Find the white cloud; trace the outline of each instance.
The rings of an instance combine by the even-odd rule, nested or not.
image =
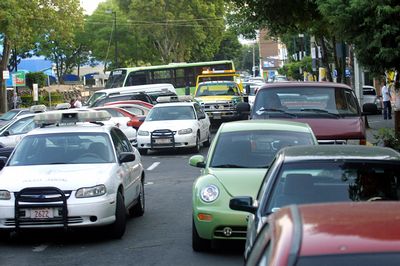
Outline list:
[[[104,0],[80,0],[80,3],[83,9],[85,14],[90,15],[94,12],[97,7],[99,3],[104,2],[106,1]]]

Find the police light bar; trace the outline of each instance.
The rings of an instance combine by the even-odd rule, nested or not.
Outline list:
[[[189,102],[193,101],[193,97],[188,95],[184,95],[186,96],[163,96],[157,97],[156,101],[159,103],[179,102]]]
[[[65,124],[81,122],[97,122],[106,121],[110,120],[111,116],[107,111],[75,111],[69,110],[67,111],[56,111],[44,113],[39,114],[35,115],[34,120],[35,123],[40,125],[49,124]]]
[[[211,74],[234,74],[237,72],[234,70],[205,70],[201,72],[203,73],[201,74],[206,74],[204,75]]]
[[[29,111],[33,113],[36,113],[45,112],[47,108],[45,105],[34,105],[30,107]]]

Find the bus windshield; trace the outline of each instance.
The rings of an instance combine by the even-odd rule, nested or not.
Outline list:
[[[107,82],[105,86],[105,88],[112,88],[121,87],[123,86],[127,71],[128,70],[120,69],[116,69],[118,70],[113,70],[110,74]]]

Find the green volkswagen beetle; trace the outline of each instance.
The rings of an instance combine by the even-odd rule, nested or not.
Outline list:
[[[318,143],[308,124],[281,120],[248,120],[223,123],[217,131],[206,158],[201,155],[195,155],[190,158],[189,165],[202,168],[201,176],[194,181],[192,198],[193,210],[192,245],[194,251],[204,251],[210,249],[212,240],[225,239],[246,240],[247,212],[232,211],[229,207],[229,202],[232,197],[243,195],[251,195],[255,197],[267,169],[278,150],[283,147],[295,145],[313,145]]]

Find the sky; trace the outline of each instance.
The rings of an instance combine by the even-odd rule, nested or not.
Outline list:
[[[85,11],[85,14],[90,15],[94,12],[100,2],[105,2],[105,0],[80,0],[80,3],[82,7]]]

